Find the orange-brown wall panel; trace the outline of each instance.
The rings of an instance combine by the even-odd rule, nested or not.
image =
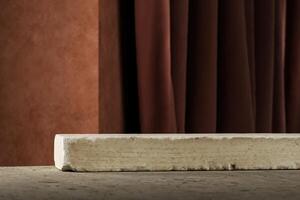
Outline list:
[[[53,141],[55,133],[66,132],[86,133],[91,132],[98,132],[99,128],[99,27],[99,9],[98,0],[0,0],[1,9],[0,16],[0,165],[44,165],[53,163]]]

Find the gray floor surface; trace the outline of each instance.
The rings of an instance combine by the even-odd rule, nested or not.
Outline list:
[[[0,167],[0,200],[23,200],[32,199],[45,200],[43,199],[60,200],[118,199],[139,199],[143,200],[154,199],[182,199],[186,200],[195,199],[199,199],[203,200],[210,199],[254,199],[252,200],[267,199],[276,200],[283,199],[287,200],[294,199],[300,199],[300,171],[229,171],[172,172],[131,172],[111,173],[107,172],[103,173],[83,173],[63,172],[59,171],[53,167]]]

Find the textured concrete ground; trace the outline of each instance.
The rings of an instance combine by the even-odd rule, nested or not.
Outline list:
[[[61,172],[52,167],[19,167],[15,168],[0,168],[0,200],[20,200],[35,199],[42,200],[46,199],[57,200],[69,200],[110,199],[140,199],[144,200],[153,199],[199,199],[203,200],[210,199],[253,199],[257,200],[262,199],[269,199],[276,200],[283,199],[287,200],[296,199],[300,199],[300,171],[226,171],[222,172],[218,171],[182,172],[148,172],[94,173],[83,173]]]

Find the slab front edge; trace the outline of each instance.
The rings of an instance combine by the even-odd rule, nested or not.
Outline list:
[[[93,134],[60,134],[55,136],[55,147],[54,158],[56,167],[64,171],[159,171],[182,170],[246,170],[269,169],[300,169],[300,134],[168,134]]]

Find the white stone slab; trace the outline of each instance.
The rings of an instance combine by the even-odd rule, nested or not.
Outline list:
[[[155,171],[188,170],[247,170],[270,169],[300,169],[300,134],[91,134],[87,135],[75,134],[60,134],[55,136],[55,147],[54,158],[56,167],[64,171]]]

